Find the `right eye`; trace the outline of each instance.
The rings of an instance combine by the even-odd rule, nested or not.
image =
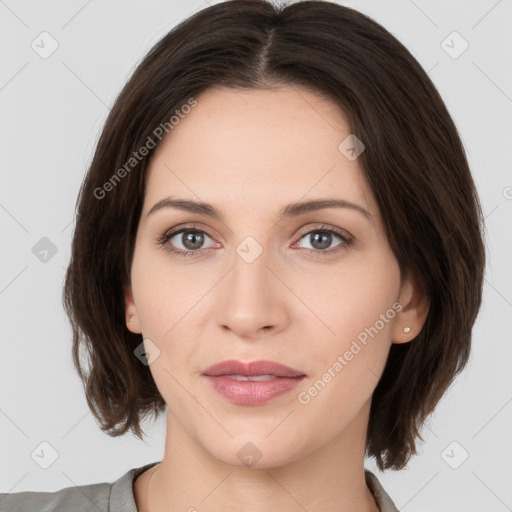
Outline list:
[[[205,237],[212,239],[206,232],[200,229],[187,227],[178,230],[164,233],[158,240],[158,243],[168,251],[174,254],[185,257],[196,256],[196,253],[200,253],[203,251],[201,247],[205,242]]]

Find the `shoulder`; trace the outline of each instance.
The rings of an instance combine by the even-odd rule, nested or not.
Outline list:
[[[132,468],[113,483],[98,483],[86,485],[67,487],[54,492],[40,492],[28,491],[13,493],[0,493],[0,512],[137,512],[133,491],[133,484],[136,478],[145,471],[158,463],[158,460],[137,468]]]
[[[0,494],[0,512],[64,512],[75,511],[86,512],[90,511],[99,512],[108,512],[109,500],[112,484],[106,483],[98,483],[89,485],[68,487],[54,492],[38,492],[28,491],[5,494]]]
[[[368,487],[374,496],[375,499],[380,508],[381,512],[398,512],[398,509],[395,504],[390,497],[386,492],[382,486],[376,475],[367,469],[365,469],[365,477],[366,483]]]

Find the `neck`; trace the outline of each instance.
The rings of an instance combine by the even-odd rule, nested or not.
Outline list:
[[[242,512],[291,512],[299,509],[308,510],[378,512],[379,508],[365,482],[364,473],[364,454],[367,417],[346,427],[335,439],[320,448],[299,458],[291,458],[284,463],[274,463],[270,460],[264,465],[245,466],[237,458],[238,464],[226,463],[208,452],[185,431],[173,415],[168,411],[165,453],[162,462],[149,470],[145,480],[147,499],[140,499],[140,490],[138,502],[146,501],[146,506],[138,506],[139,512],[187,511],[206,510],[217,512],[235,509]],[[238,452],[240,441],[233,441],[234,453]]]

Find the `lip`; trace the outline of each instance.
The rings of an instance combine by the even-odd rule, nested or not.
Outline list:
[[[299,371],[276,362],[265,360],[259,360],[246,363],[236,360],[226,360],[215,364],[206,369],[203,374],[208,376],[237,375],[249,376],[264,375],[273,375],[277,377],[298,377],[306,375]]]
[[[307,376],[301,372],[275,362],[262,360],[245,363],[235,360],[227,360],[215,364],[206,369],[203,373],[212,388],[227,400],[237,405],[260,405],[268,402],[279,396],[292,390]],[[235,380],[232,375],[247,376],[269,375],[275,377],[270,379],[261,381],[245,381]]]

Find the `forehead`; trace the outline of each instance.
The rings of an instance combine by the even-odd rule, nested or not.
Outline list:
[[[277,89],[247,90],[212,88],[197,97],[197,105],[184,115],[156,150],[148,169],[145,204],[145,212],[157,201],[168,195],[197,199],[225,206],[224,210],[263,206],[267,209],[277,208],[284,203],[319,197],[339,197],[356,202],[372,212],[375,207],[358,161],[348,159],[338,147],[352,132],[340,108],[335,104],[308,90],[294,86],[285,86]]]

